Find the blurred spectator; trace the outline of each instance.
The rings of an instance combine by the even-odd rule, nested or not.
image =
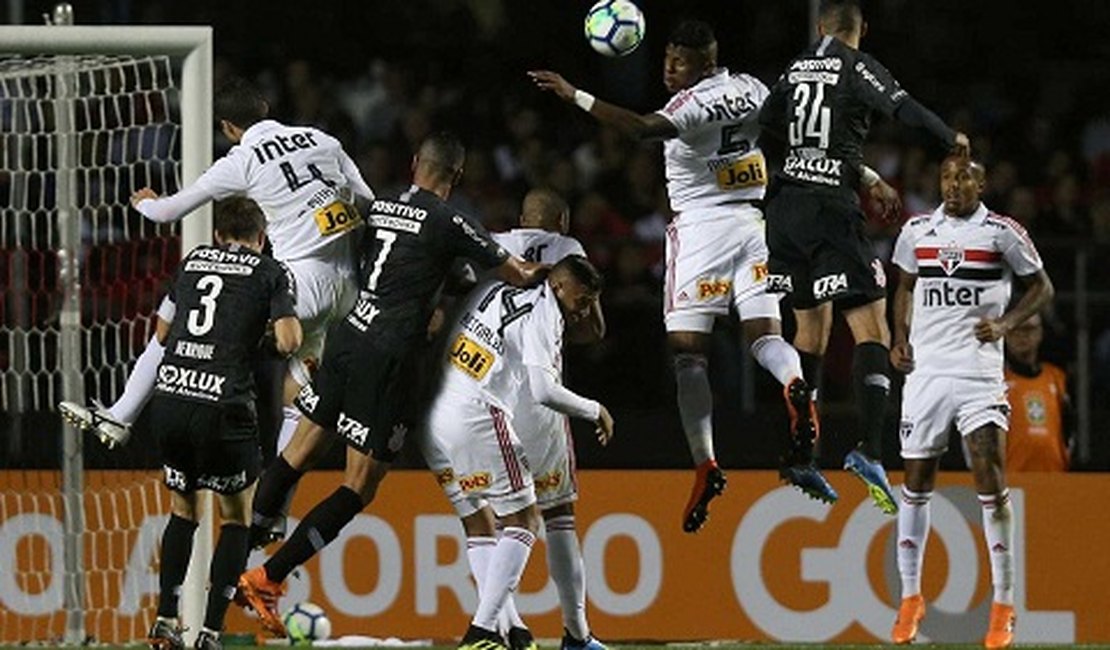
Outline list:
[[[1039,348],[1043,338],[1042,320],[1040,315],[1035,315],[1005,335],[1006,359],[1005,374],[1011,411],[1010,426],[1007,438],[1007,470],[1012,472],[1021,471],[1067,471],[1070,463],[1067,426],[1069,422],[1070,400],[1067,390],[1066,373],[1059,366],[1039,360]]]

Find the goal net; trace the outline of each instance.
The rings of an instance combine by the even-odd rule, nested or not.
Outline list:
[[[121,392],[130,367],[153,333],[157,303],[185,247],[190,248],[207,228],[201,217],[184,239],[180,225],[156,225],[129,208],[130,193],[146,185],[167,194],[197,175],[210,157],[210,29],[186,27],[188,47],[172,43],[158,53],[157,31],[172,28],[3,27],[0,36],[5,53],[0,58],[0,422],[0,645],[25,642],[123,643],[144,639],[156,610],[159,538],[169,510],[152,436],[134,440],[120,453],[109,453],[92,437],[63,426],[56,407],[60,400],[112,402]],[[202,51],[200,111],[185,102],[190,86],[198,86],[194,51]]]

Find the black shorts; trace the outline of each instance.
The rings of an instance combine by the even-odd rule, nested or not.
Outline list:
[[[403,446],[409,427],[402,408],[411,400],[406,399],[404,382],[398,381],[401,376],[402,363],[406,356],[405,346],[380,346],[365,336],[355,336],[346,331],[333,329],[339,336],[329,335],[322,362],[310,384],[303,387],[295,401],[297,408],[313,422],[340,435],[348,445],[383,462],[392,462]]]
[[[794,309],[808,309],[833,299],[841,307],[851,308],[872,302],[886,296],[886,281],[882,263],[875,255],[871,244],[864,234],[865,217],[854,196],[812,189],[790,183],[779,183],[765,209],[769,255],[768,291],[791,294]]]
[[[253,406],[247,403],[227,404],[208,404],[156,394],[151,404],[151,427],[156,432],[161,448],[166,484],[169,489],[184,493],[206,488],[224,495],[235,494],[250,486],[259,476],[261,469],[261,454],[259,446],[257,421]]]

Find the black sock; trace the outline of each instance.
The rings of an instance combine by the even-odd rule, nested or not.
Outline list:
[[[362,500],[357,493],[344,485],[317,505],[304,517],[288,539],[264,565],[268,578],[273,581],[281,582],[298,566],[304,563],[335,538],[343,527],[353,519],[363,508]]]
[[[280,516],[298,482],[303,475],[303,471],[295,469],[279,454],[263,473],[259,480],[252,506],[254,517],[257,524],[260,517],[268,519]]]
[[[853,379],[861,434],[860,449],[873,459],[882,460],[882,437],[887,400],[890,388],[890,382],[888,364],[889,351],[887,347],[875,342],[864,342],[855,347],[853,358]]]
[[[204,627],[215,632],[222,631],[227,610],[234,595],[239,576],[245,569],[249,553],[248,528],[239,524],[224,524],[221,528],[219,538],[210,565],[209,589]]]
[[[823,366],[823,356],[818,355],[798,350],[804,378],[811,389],[818,392],[819,396],[822,382]]]
[[[181,586],[185,578],[192,551],[194,533],[197,528],[197,523],[172,514],[162,535],[159,581],[160,591],[159,595],[158,616],[169,618],[178,618],[178,605]]]

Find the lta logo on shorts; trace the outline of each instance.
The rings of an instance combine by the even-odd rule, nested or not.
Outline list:
[[[848,282],[846,273],[841,273],[824,276],[813,281],[813,292],[814,298],[819,300],[828,297],[843,293],[848,290]]]

